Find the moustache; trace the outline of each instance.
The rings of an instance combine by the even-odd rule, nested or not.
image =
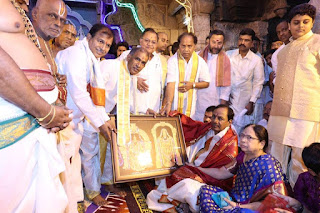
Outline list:
[[[241,44],[238,46],[241,47],[242,46],[243,47],[247,47],[245,45]]]

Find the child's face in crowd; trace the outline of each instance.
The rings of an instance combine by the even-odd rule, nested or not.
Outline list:
[[[296,39],[303,36],[308,33],[312,29],[314,21],[312,19],[309,15],[295,15],[289,24],[289,28],[291,32],[293,39]]]

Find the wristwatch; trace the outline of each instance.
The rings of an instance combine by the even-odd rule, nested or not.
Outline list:
[[[196,84],[197,83],[193,82],[193,88],[195,88]]]

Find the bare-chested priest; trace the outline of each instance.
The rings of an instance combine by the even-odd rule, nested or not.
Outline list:
[[[49,41],[54,38],[56,38],[60,35],[65,24],[66,23],[67,11],[65,3],[61,0],[38,0],[34,8],[31,9],[32,23],[37,35],[34,39],[36,45],[39,49],[47,61],[49,65],[54,77],[56,78],[56,82],[59,90],[59,99],[64,105],[66,102],[66,75],[60,75],[54,58],[55,58],[54,54],[50,46]]]
[[[52,105],[57,99],[58,93],[55,83],[47,64],[40,52],[25,34],[26,19],[22,19],[23,9],[18,12],[9,0],[0,0],[1,5],[0,12],[0,138],[0,204],[0,212],[63,212],[67,204],[67,198],[58,175],[64,170],[64,164],[57,150],[55,135],[48,130],[55,132],[65,128],[71,120],[69,117],[70,111],[65,108]]]

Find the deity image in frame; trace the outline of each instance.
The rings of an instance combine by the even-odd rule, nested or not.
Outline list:
[[[175,117],[167,117],[161,116],[154,118],[151,116],[142,115],[140,116],[130,116],[130,134],[127,134],[125,143],[120,146],[117,142],[117,135],[113,133],[112,138],[112,154],[114,181],[115,183],[135,181],[145,179],[167,176],[186,163],[186,150],[179,116]],[[111,120],[116,123],[116,118],[111,116]]]

